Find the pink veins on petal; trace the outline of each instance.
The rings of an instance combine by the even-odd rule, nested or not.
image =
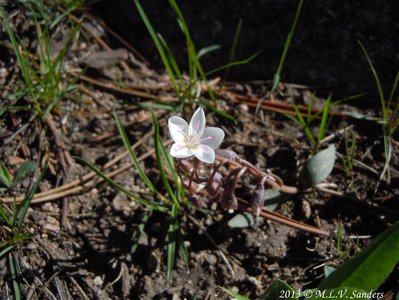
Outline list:
[[[197,132],[201,123],[199,120],[196,124],[195,129]]]

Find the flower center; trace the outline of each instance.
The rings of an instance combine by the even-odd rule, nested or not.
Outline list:
[[[198,135],[193,134],[188,135],[184,133],[183,132],[184,138],[184,142],[186,147],[190,149],[194,149],[198,147],[200,144],[200,139],[196,136]]]

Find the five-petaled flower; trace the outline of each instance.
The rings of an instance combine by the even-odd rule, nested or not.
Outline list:
[[[180,158],[187,158],[193,155],[203,162],[209,163],[213,163],[215,159],[215,149],[220,145],[224,138],[225,134],[222,129],[215,127],[209,127],[205,128],[206,121],[204,111],[202,108],[198,108],[192,117],[189,126],[186,121],[180,117],[175,116],[169,117],[168,125],[171,136],[175,143],[171,146],[170,153],[173,157]]]

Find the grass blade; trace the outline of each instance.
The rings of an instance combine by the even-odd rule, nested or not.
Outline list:
[[[154,114],[152,115],[153,119],[154,133],[155,149],[156,159],[158,167],[161,177],[161,179],[164,185],[171,200],[177,205],[178,205],[178,200],[169,183],[164,167],[162,161],[164,156],[170,168],[173,164],[169,165],[170,161],[170,159],[167,152],[165,156],[165,148],[164,148],[160,137],[159,128],[159,124]],[[172,175],[177,176],[175,171],[174,173],[171,168],[172,174]]]
[[[242,19],[240,18],[235,31],[233,38],[232,44],[229,55],[228,64],[234,61],[236,54],[236,52],[240,35],[241,31],[242,23]],[[230,66],[228,69],[227,67],[225,74],[225,78],[226,78],[230,70]]]
[[[163,35],[157,34],[158,37],[160,42],[161,43],[168,58],[172,68],[179,79],[183,82],[184,82],[184,80],[182,74],[175,58],[167,43],[162,36]]]
[[[316,145],[316,142],[306,122],[302,116],[297,105],[296,106],[295,102],[292,102],[297,118],[298,119],[293,118],[293,120],[299,123],[302,127],[305,132],[306,135],[312,144],[312,145]]]
[[[24,179],[32,175],[37,167],[35,163],[33,162],[24,162],[19,168],[15,177],[14,184],[14,185],[17,184],[21,183]]]
[[[376,82],[379,95],[380,99],[383,116],[384,120],[387,121],[388,117],[388,113],[386,107],[385,98],[381,83],[377,73],[369,56],[365,48],[361,42],[359,40],[358,43],[360,46],[364,54],[372,72]]]
[[[142,233],[143,233],[145,226],[147,223],[152,212],[152,211],[145,213],[140,222],[134,234],[132,241],[132,245],[130,253],[133,254],[136,252],[138,245],[138,243]]]
[[[206,55],[210,53],[220,49],[221,47],[222,46],[215,44],[217,45],[213,45],[206,47],[205,47],[200,50],[199,51],[197,55],[198,55],[198,59],[202,58],[201,57]]]
[[[150,202],[134,194],[113,180],[102,172],[90,162],[82,158],[78,157],[74,157],[76,160],[87,166],[99,176],[102,178],[109,184],[114,188],[122,192],[134,200],[143,205],[148,206],[154,209],[155,210],[165,212],[165,208],[162,204],[155,202]]]
[[[331,94],[330,94],[326,101],[326,103],[323,109],[323,112],[320,125],[319,127],[318,138],[318,142],[320,142],[324,137],[325,133],[328,123],[329,112],[331,105]]]
[[[273,93],[277,87],[280,81],[282,69],[290,46],[291,42],[301,11],[303,4],[304,0],[300,0],[297,8],[294,20],[289,33],[288,33],[284,46],[283,50],[278,67],[278,68],[274,76],[273,84],[272,88],[271,93]],[[256,113],[258,112],[261,105],[263,101],[259,101],[256,108]]]
[[[176,78],[167,55],[161,41],[160,40],[145,12],[143,8],[138,0],[134,0],[135,4],[144,23],[151,36],[166,69],[168,73],[173,87],[177,94],[179,98],[180,96],[180,90],[176,82]]]
[[[12,279],[13,288],[14,292],[14,296],[16,300],[20,300],[21,298],[21,290],[20,288],[17,263],[15,257],[10,253],[8,254],[8,258],[10,269],[10,271]]]
[[[218,287],[221,289],[226,293],[231,296],[235,298],[237,300],[250,300],[250,299],[235,292],[230,290],[223,287]]]
[[[15,246],[16,245],[11,245],[5,248],[0,251],[0,258],[1,258],[6,254],[12,250]]]
[[[4,162],[0,162],[0,184],[1,184],[7,188],[11,187],[12,185],[12,179],[9,173],[7,168],[6,167],[3,163]]]
[[[18,43],[14,34],[12,30],[6,14],[4,10],[2,5],[0,3],[0,15],[4,22],[7,33],[9,37],[19,65],[24,79],[26,84],[28,88],[28,91],[34,102],[35,108],[41,116],[42,111],[32,87],[33,86],[30,74],[33,72],[28,72],[29,65],[21,54]]]
[[[21,204],[17,209],[16,218],[18,230],[20,230],[24,221],[28,210],[32,200],[42,180],[46,170],[46,167],[36,180],[32,187],[28,192],[24,198]]]
[[[152,192],[157,193],[156,189],[150,180],[147,176],[140,164],[136,155],[132,149],[132,147],[125,130],[121,123],[120,119],[115,110],[114,112],[114,117],[116,122],[117,128],[124,144],[124,145],[128,152],[132,162],[136,169],[140,177],[146,185]]]
[[[392,87],[390,95],[388,101],[387,108],[389,108],[394,95],[398,85],[399,81],[399,70],[398,73],[396,75],[393,86]]]
[[[169,238],[167,249],[167,281],[169,285],[170,283],[172,278],[172,274],[175,262],[176,248],[176,241],[177,219],[177,209],[178,209],[176,204],[173,204],[171,210],[170,215],[171,213],[171,219],[168,230],[168,240]]]
[[[258,56],[260,52],[258,52],[245,59],[241,60],[234,61],[222,66],[216,68],[210,71],[205,74],[207,77],[225,69],[229,69],[234,66],[245,64],[251,61],[257,56]]]
[[[10,222],[12,221],[10,221],[8,213],[7,213],[1,204],[0,205],[0,219],[2,219],[5,223],[6,221],[7,225],[11,225]]]
[[[183,235],[181,231],[181,229],[180,224],[177,224],[177,239],[179,243],[182,255],[183,261],[185,262],[187,269],[188,271],[189,269],[189,255],[188,250],[184,242]]]

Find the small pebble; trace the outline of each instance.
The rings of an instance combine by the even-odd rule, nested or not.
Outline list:
[[[96,276],[93,281],[93,283],[97,286],[101,286],[103,285],[103,281],[101,277],[100,276]]]

